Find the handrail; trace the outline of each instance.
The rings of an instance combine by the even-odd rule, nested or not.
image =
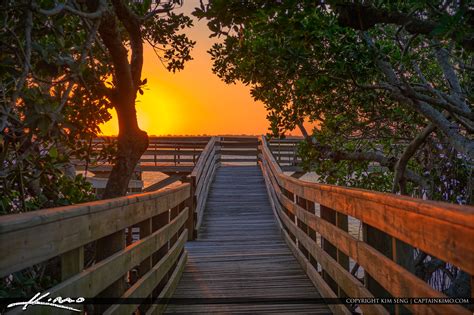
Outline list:
[[[321,293],[327,297],[340,297],[342,291],[350,297],[370,297],[381,293],[369,285],[374,278],[390,295],[397,297],[446,297],[443,293],[437,291],[403,267],[397,256],[399,240],[456,266],[473,276],[474,269],[474,207],[455,205],[440,202],[426,201],[409,197],[316,183],[305,182],[284,174],[270,151],[267,140],[262,136],[262,168],[271,200],[278,219],[282,225],[283,233],[288,244]],[[387,234],[389,239],[387,246],[394,248],[388,258],[380,250],[376,240],[367,232],[363,242],[347,233],[347,215],[357,219],[364,225],[364,231],[369,231],[373,227]],[[471,314],[467,309],[458,305],[443,305],[414,304],[405,306],[415,312],[430,312],[436,314]],[[349,257],[364,269],[368,289],[363,285],[349,271]],[[386,313],[377,305],[360,304],[361,309],[370,313]],[[323,268],[322,277],[313,264],[318,264]],[[332,306],[335,312],[347,312],[338,306]],[[321,236],[322,248],[316,243],[317,235]],[[320,216],[314,211],[320,205]]]
[[[194,225],[193,237],[195,237],[201,225],[206,201],[210,186],[214,177],[216,170],[220,165],[219,161],[220,155],[219,150],[220,148],[218,144],[220,137],[212,137],[207,144],[199,158],[193,170],[190,175],[191,182],[193,186],[195,222]]]
[[[61,267],[60,283],[47,290],[54,296],[84,297],[89,298],[96,297],[105,289],[109,290],[113,287],[120,297],[150,297],[155,299],[162,295],[170,295],[164,291],[156,293],[155,289],[168,274],[173,275],[168,281],[178,281],[186,259],[184,247],[188,232],[186,228],[190,210],[187,205],[191,195],[191,187],[189,183],[184,183],[178,186],[157,191],[123,197],[12,215],[0,216],[0,276],[3,277],[50,259],[57,259]],[[110,239],[111,235],[122,235],[119,239],[123,241],[121,248],[99,261],[95,261],[91,266],[84,266],[85,248],[88,244],[105,239]],[[103,312],[121,314],[123,307],[133,311],[140,305],[127,305],[118,307],[114,306]],[[134,236],[139,238],[131,243],[125,244],[125,230],[130,235],[138,226],[139,230]],[[117,283],[125,277],[129,279],[130,288],[126,291],[124,286]],[[54,313],[54,309],[44,308],[44,312]],[[33,313],[39,308],[29,307],[29,311]],[[13,313],[22,311],[18,308],[11,311]],[[165,288],[173,288],[171,284]]]
[[[218,139],[218,137],[212,137],[206,145],[192,172],[191,175],[193,177],[197,179],[198,181],[208,160],[208,158],[214,154],[214,148],[216,143]]]
[[[149,146],[142,156],[139,163],[136,168],[136,172],[145,169],[149,169],[155,166],[154,170],[158,170],[160,166],[164,171],[172,170],[172,166],[184,165],[190,168],[195,164],[204,148],[212,137],[149,137]],[[83,169],[87,163],[89,170],[100,172],[109,172],[113,166],[107,162],[94,163],[92,164],[73,158],[72,163],[79,169]],[[92,139],[91,151],[96,152],[101,151],[108,138],[109,142],[115,139],[115,137],[105,137]]]
[[[190,239],[197,237],[197,232],[201,226],[208,194],[217,169],[222,163],[249,162],[257,163],[259,154],[258,145],[258,139],[255,137],[229,137],[212,137],[203,150],[197,162],[188,179],[191,183],[194,197],[193,206],[195,216],[194,221],[194,232],[190,235]],[[222,155],[230,155],[231,159],[222,159]]]
[[[297,137],[299,138],[271,139],[268,143],[267,141],[267,146],[270,150],[278,163],[286,169],[294,169],[299,170],[297,164],[302,161],[297,154],[297,148],[299,143],[305,139],[302,137]]]

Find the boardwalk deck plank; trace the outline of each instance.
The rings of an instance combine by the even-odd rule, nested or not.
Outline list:
[[[208,299],[221,298],[238,299],[239,303],[229,304],[200,304],[199,300],[193,305],[169,304],[166,313],[196,314],[225,313],[239,314],[258,313],[281,313],[330,314],[330,310],[326,305],[311,303],[310,300],[320,296],[282,239],[269,202],[261,170],[256,166],[224,166],[218,169],[207,200],[204,216],[198,239],[187,244],[188,260],[181,280],[172,298]],[[242,302],[247,297],[251,302]]]

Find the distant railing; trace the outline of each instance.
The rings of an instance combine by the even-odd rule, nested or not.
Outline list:
[[[258,163],[259,155],[259,141],[257,137],[232,137],[227,136],[223,137],[220,137],[218,144],[220,145],[220,162],[228,165],[237,164],[243,165],[243,163],[256,165]]]
[[[469,274],[471,278],[474,273],[474,208],[469,206],[460,206],[438,202],[425,201],[408,197],[301,181],[284,174],[271,152],[265,137],[262,137],[262,160],[261,164],[268,191],[285,239],[294,254],[323,297],[331,298],[340,297],[380,297],[384,291],[394,297],[447,297],[403,267],[400,249],[409,246],[412,252],[415,248],[454,265]],[[473,314],[468,309],[460,305],[438,304],[408,304],[402,306],[417,314]],[[364,238],[360,240],[348,233],[348,217],[359,220],[363,224]],[[387,314],[387,310],[382,305],[360,304],[362,311],[368,314]],[[350,314],[349,310],[343,305],[329,305],[335,313]],[[380,246],[380,240],[373,236],[377,232],[383,231],[385,243]],[[357,266],[362,267],[363,283],[356,277]],[[390,312],[397,313],[403,311],[396,305]],[[351,263],[356,266],[352,271],[348,268]]]
[[[191,163],[195,165],[202,151],[210,139],[210,137],[152,137],[149,141],[149,147],[142,157],[139,163],[148,163],[153,162],[156,166],[159,163],[171,163],[175,165],[186,163]],[[153,158],[148,158],[144,156],[153,156]]]
[[[290,138],[280,139],[274,138],[267,142],[269,148],[278,164],[282,167],[291,169],[291,167],[296,166],[302,161],[298,154],[298,145],[304,138]]]
[[[206,202],[210,187],[217,169],[222,163],[228,164],[257,163],[259,154],[259,141],[257,137],[212,137],[207,144],[199,158],[192,172],[189,177],[192,184],[194,196],[194,238],[201,225]]]
[[[194,237],[197,237],[197,232],[201,226],[205,204],[211,183],[214,177],[216,169],[219,167],[219,147],[218,143],[219,137],[212,137],[207,144],[202,153],[190,176],[190,180],[193,188],[194,202]]]
[[[191,172],[194,166],[197,162],[201,153],[211,137],[206,136],[198,137],[166,137],[149,137],[149,146],[142,156],[135,170],[137,174],[134,178],[140,179],[139,175],[140,171],[162,171],[167,173],[176,171],[183,172]],[[87,169],[95,173],[99,174],[103,173],[108,174],[112,168],[112,164],[103,162],[88,164],[79,160],[73,160],[77,170],[82,170]],[[114,140],[114,137],[105,137],[92,140],[90,148],[91,152],[100,152],[106,144]]]
[[[140,298],[149,298],[148,302],[168,297],[174,289],[184,267],[187,255],[184,249],[188,231],[187,224],[192,185],[185,183],[176,187],[148,193],[69,206],[42,210],[0,217],[0,277],[5,277],[31,266],[54,259],[59,263],[60,273],[59,283],[51,288],[46,288],[52,297],[108,297],[139,298],[132,304],[116,304],[106,309],[92,309],[86,305],[87,313],[130,314],[139,308],[141,313],[150,314],[163,308],[165,304],[140,305]],[[111,242],[105,246],[114,250],[100,260],[96,259],[89,265],[85,265],[85,250],[105,239]],[[34,314],[54,314],[58,309],[33,305],[28,308],[26,313]],[[139,227],[139,234],[127,238],[125,233],[132,234],[132,227]],[[25,313],[18,307],[10,313]],[[106,295],[101,292],[114,292],[114,295]],[[79,308],[76,303],[70,307]],[[122,284],[126,280],[128,288]]]

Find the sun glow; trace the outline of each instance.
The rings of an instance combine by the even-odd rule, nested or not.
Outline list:
[[[242,134],[255,135],[267,133],[269,124],[266,118],[266,111],[263,104],[254,101],[250,95],[250,88],[241,84],[228,85],[221,81],[212,71],[212,62],[210,56],[207,52],[214,43],[214,39],[209,39],[209,32],[205,21],[195,21],[195,26],[187,32],[188,36],[197,42],[192,52],[193,60],[187,63],[184,70],[174,74],[167,71],[163,66],[150,46],[145,46],[142,79],[147,78],[147,84],[144,89],[144,95],[139,95],[136,106],[140,128],[150,135],[220,135],[229,134],[238,135]],[[101,127],[104,135],[118,135],[118,126],[115,111],[112,111],[113,119]],[[195,2],[185,2],[183,10],[187,13],[191,12],[196,4]]]

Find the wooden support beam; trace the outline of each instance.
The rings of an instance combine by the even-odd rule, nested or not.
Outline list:
[[[84,247],[82,246],[75,249],[69,251],[61,255],[61,281],[65,281],[74,275],[79,273],[83,270],[84,266]]]

